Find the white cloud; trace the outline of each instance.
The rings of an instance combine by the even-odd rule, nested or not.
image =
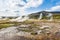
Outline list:
[[[48,10],[45,11],[60,11],[60,5],[52,7]]]
[[[12,16],[16,16],[17,15],[13,12],[8,11],[10,12],[4,12],[0,11],[0,16],[6,16],[6,17],[10,16],[14,17]]]
[[[20,13],[25,13],[26,12],[25,9],[32,7],[37,7],[43,3],[43,0],[27,0],[27,3],[23,6],[25,7],[22,7],[20,11],[22,12]]]
[[[50,9],[54,11],[55,10],[60,10],[60,6],[56,6],[54,7],[53,7]]]
[[[8,13],[7,11],[4,13],[3,11],[3,15],[4,14],[7,13],[9,14],[7,14],[5,15],[11,14],[9,15],[15,14],[17,14],[13,12],[16,11],[17,11],[17,10],[21,12],[19,13],[23,15],[24,14],[25,15],[27,11],[25,10],[28,8],[33,7],[37,7],[43,3],[43,0],[26,0],[27,2],[27,3],[22,0],[0,0],[0,11],[1,11],[9,10],[11,12]],[[17,4],[21,5],[25,5],[23,7],[17,6]],[[1,12],[0,14],[2,15]]]
[[[43,0],[29,0],[27,4],[26,3],[25,7],[37,7],[43,3]]]

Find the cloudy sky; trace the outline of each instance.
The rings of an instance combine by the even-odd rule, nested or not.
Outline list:
[[[18,16],[25,15],[36,12],[41,11],[60,11],[60,0],[0,0],[0,16]]]

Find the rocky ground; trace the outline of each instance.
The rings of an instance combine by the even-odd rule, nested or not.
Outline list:
[[[0,29],[0,40],[60,40],[60,23],[58,22],[43,22],[37,21],[39,22],[25,22],[19,25],[5,28]]]

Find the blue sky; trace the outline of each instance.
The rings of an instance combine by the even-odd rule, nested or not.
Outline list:
[[[28,11],[41,11],[50,10],[50,8],[57,6],[60,6],[60,0],[44,0],[42,4],[43,5],[41,5],[36,8],[29,8],[30,10]],[[51,10],[53,11],[60,11],[60,7],[59,10]]]
[[[0,0],[0,16],[19,16],[17,15],[21,16],[19,15],[25,15],[36,12],[43,11],[60,11],[60,0]]]

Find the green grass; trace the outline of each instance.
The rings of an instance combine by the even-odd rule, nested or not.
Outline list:
[[[12,24],[0,24],[0,29],[3,28],[5,28],[13,26]]]
[[[60,15],[53,15],[53,18],[56,19],[60,19]]]

